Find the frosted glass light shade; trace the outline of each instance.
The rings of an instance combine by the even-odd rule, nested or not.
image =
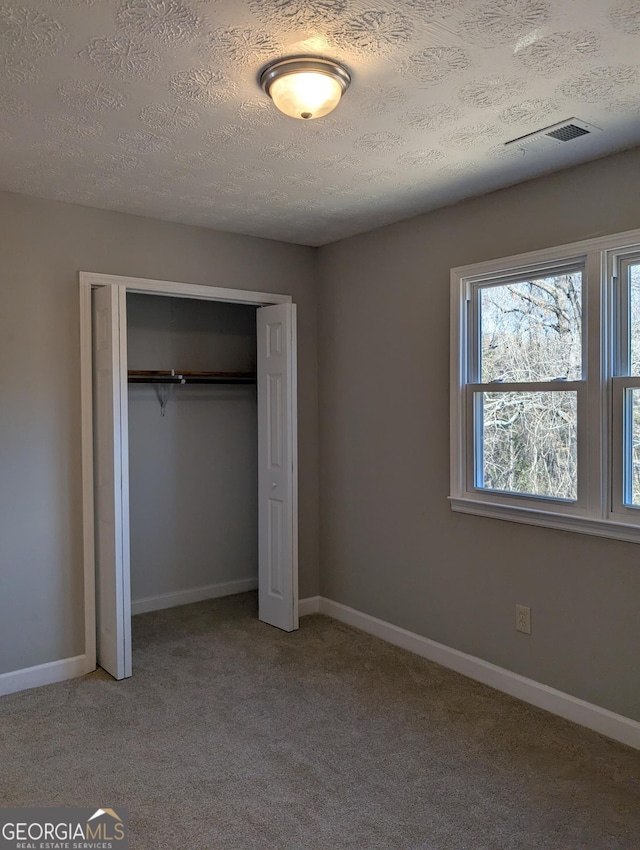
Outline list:
[[[278,109],[288,116],[301,119],[319,118],[333,111],[340,101],[342,94],[342,88],[338,82],[325,74],[311,71],[288,74],[274,81],[271,85],[269,93]]]
[[[305,57],[281,60],[268,67],[262,74],[260,80],[262,87],[272,99],[279,110],[290,117],[306,120],[322,117],[335,109],[350,82],[350,77],[346,69],[328,60]]]

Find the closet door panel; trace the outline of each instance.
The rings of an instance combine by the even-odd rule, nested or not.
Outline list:
[[[93,291],[93,357],[95,473],[97,654],[98,664],[118,680],[131,675],[131,627],[129,569],[127,399],[126,384],[126,339],[125,291],[118,286],[105,286]]]
[[[296,429],[297,413],[295,357],[296,349],[296,325],[295,304],[282,304],[257,309],[258,458],[259,540],[259,619],[288,632],[298,628],[297,545],[297,448]]]

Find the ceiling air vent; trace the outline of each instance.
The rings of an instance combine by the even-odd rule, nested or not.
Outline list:
[[[504,147],[515,145],[519,147],[543,146],[547,147],[551,144],[568,142],[600,130],[596,127],[576,118],[571,118],[549,126],[537,131],[506,142]]]
[[[590,133],[591,131],[577,125],[573,123],[569,123],[549,132],[545,134],[549,137],[564,142],[571,140]]]

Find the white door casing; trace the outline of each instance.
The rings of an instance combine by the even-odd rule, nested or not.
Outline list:
[[[259,554],[259,620],[287,631],[298,629],[297,474],[297,401],[295,360],[296,342],[296,305],[286,303],[259,308],[257,312],[258,472]]]
[[[131,619],[129,541],[127,373],[126,356],[126,289],[119,286],[104,286],[93,291],[94,453],[96,592],[97,646],[97,663],[118,680],[131,676]]]

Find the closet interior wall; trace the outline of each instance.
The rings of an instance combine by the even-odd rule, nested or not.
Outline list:
[[[129,413],[131,589],[133,613],[184,604],[201,590],[200,597],[224,595],[257,586],[257,415],[255,384],[170,385],[129,383]],[[136,294],[127,295],[128,370],[150,370],[256,372],[256,309],[250,306]]]

